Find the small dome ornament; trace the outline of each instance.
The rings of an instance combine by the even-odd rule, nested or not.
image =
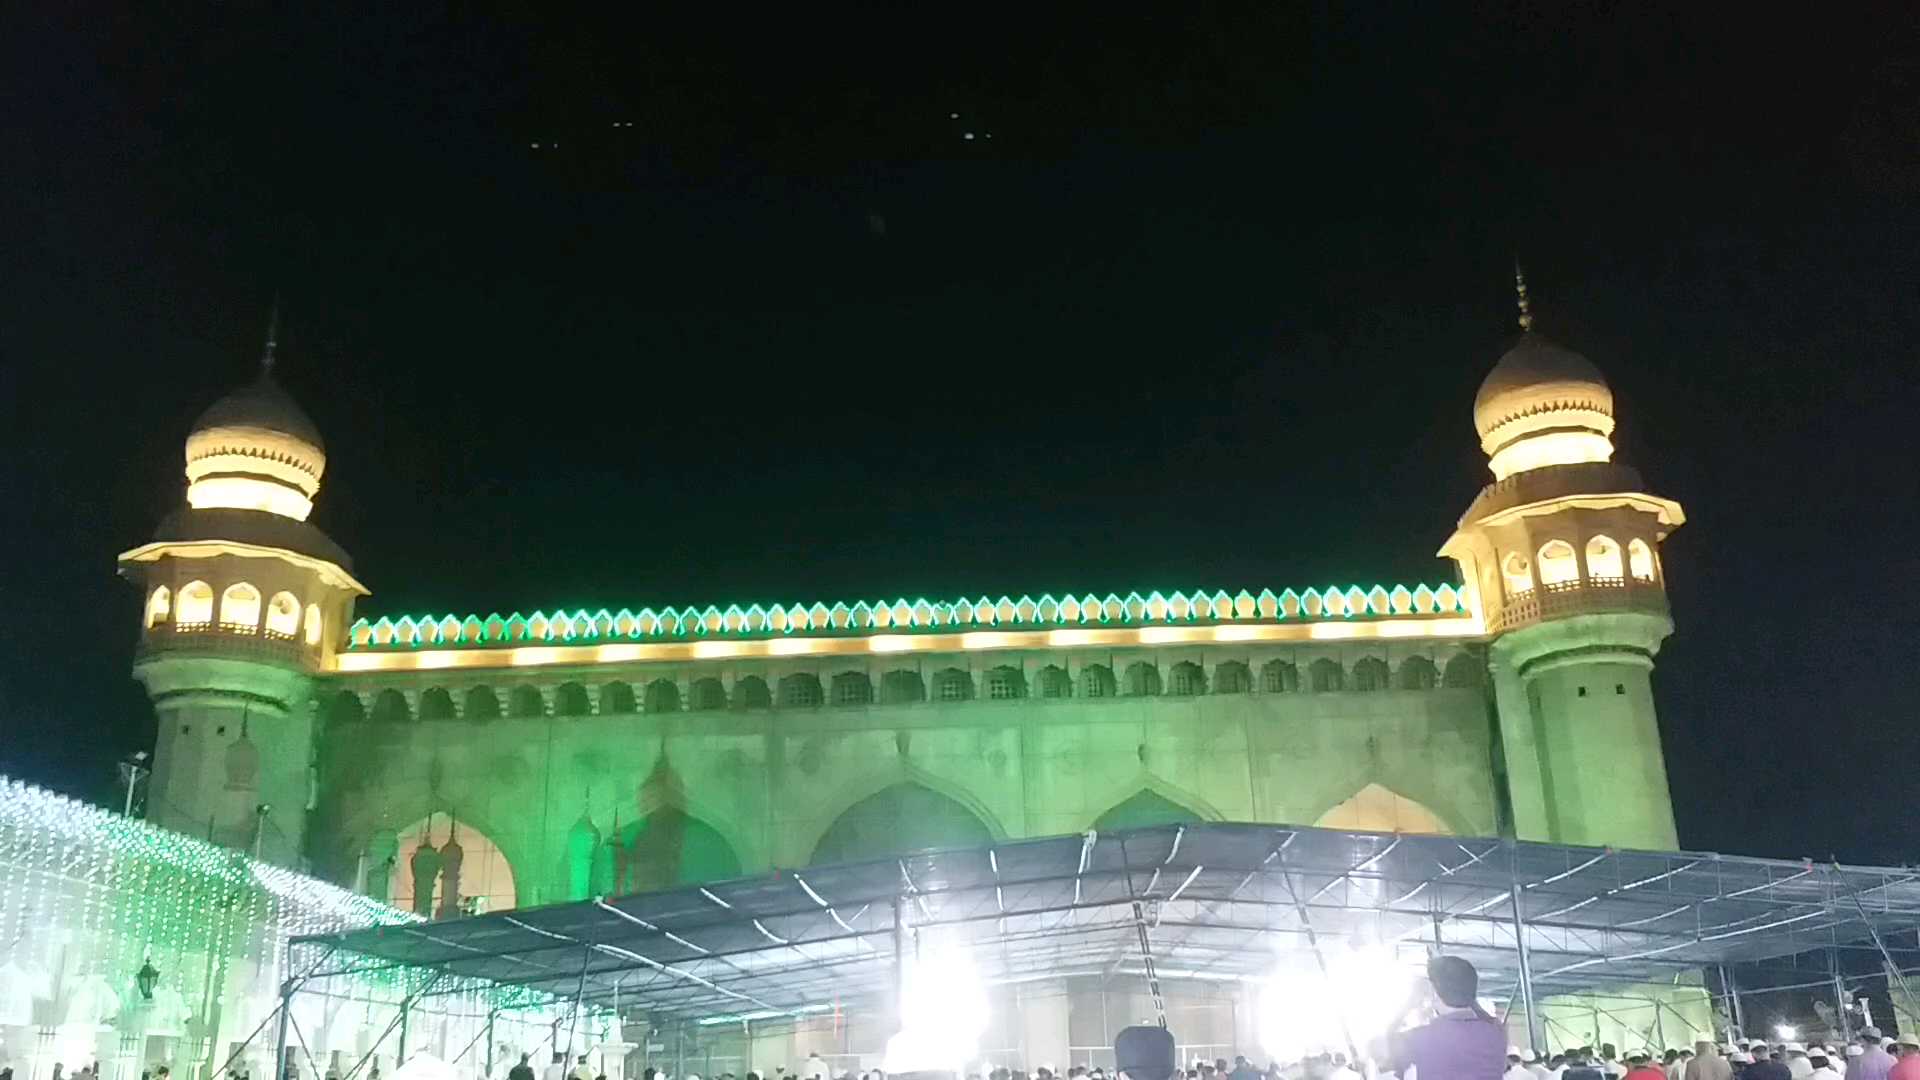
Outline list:
[[[189,505],[196,509],[237,509],[262,511],[304,521],[310,513],[326,464],[324,444],[317,427],[272,375],[276,363],[279,314],[277,300],[261,358],[258,378],[216,401],[197,418],[186,441],[185,455]]]
[[[1614,398],[1601,372],[1587,358],[1535,332],[1525,276],[1516,262],[1514,281],[1521,335],[1494,366],[1481,385],[1474,401],[1475,427],[1497,480],[1542,467],[1611,460]]]

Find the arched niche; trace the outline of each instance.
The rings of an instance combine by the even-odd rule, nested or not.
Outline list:
[[[1347,831],[1450,835],[1454,832],[1434,811],[1377,783],[1370,783],[1351,797],[1328,810],[1313,824],[1317,827]]]
[[[479,829],[446,813],[438,811],[398,832],[398,845],[389,874],[388,902],[402,910],[456,913],[470,907],[486,911],[506,910],[518,906],[514,873],[503,851]],[[457,895],[448,905],[445,853],[450,840],[456,841],[461,853]],[[425,909],[421,908],[415,865],[434,869],[431,900]],[[430,845],[440,859],[416,859],[423,845]]]
[[[991,843],[992,836],[987,824],[960,802],[918,783],[902,782],[887,787],[851,805],[835,819],[816,844],[808,865],[848,862],[933,848],[976,847]]]
[[[666,806],[621,829],[612,855],[611,884],[615,895],[654,891],[680,885],[739,877],[743,868],[737,852],[715,827],[675,806]]]
[[[1094,829],[1101,832],[1175,824],[1198,823],[1204,819],[1195,811],[1150,789],[1143,789],[1099,815],[1093,825]]]

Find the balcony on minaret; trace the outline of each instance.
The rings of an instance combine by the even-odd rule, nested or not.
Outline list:
[[[1626,576],[1604,576],[1556,582],[1508,593],[1499,604],[1489,605],[1487,627],[1490,633],[1498,634],[1542,622],[1576,615],[1623,611],[1668,615],[1668,605],[1664,590],[1657,581]]]
[[[279,591],[263,604],[259,588],[246,581],[228,583],[217,596],[207,581],[195,579],[171,591],[166,584],[156,584],[149,594],[138,658],[184,653],[276,662],[309,671],[317,669],[321,661],[323,616],[318,599],[303,604],[291,589]]]

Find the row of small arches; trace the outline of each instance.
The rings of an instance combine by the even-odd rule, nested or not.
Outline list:
[[[663,677],[639,686],[620,681],[604,683],[595,695],[584,683],[567,682],[554,687],[550,701],[537,687],[526,683],[509,689],[504,700],[492,686],[475,686],[458,693],[438,686],[420,693],[417,719],[430,722],[462,718],[476,723],[497,719],[786,708],[990,700],[1195,696],[1215,694],[1325,692],[1469,688],[1481,685],[1481,666],[1470,653],[1454,655],[1443,668],[1425,656],[1408,657],[1394,670],[1380,657],[1363,657],[1349,671],[1333,658],[1317,658],[1303,671],[1291,661],[1269,660],[1256,671],[1242,661],[1224,661],[1208,671],[1194,662],[1175,663],[1164,674],[1153,663],[1134,662],[1117,673],[1108,665],[1088,664],[1074,674],[1057,665],[1045,665],[1031,679],[1016,666],[996,666],[979,675],[952,666],[925,676],[917,670],[886,671],[876,683],[866,672],[847,671],[823,679],[811,672],[791,673],[770,684],[758,676],[742,676],[729,687],[713,676],[694,680],[684,693],[677,682]],[[350,690],[331,696],[326,705],[331,722],[407,723],[416,711],[402,692],[388,688],[374,695],[369,706]]]
[[[759,605],[609,612],[536,612],[530,616],[424,616],[357,620],[349,632],[349,648],[431,644],[465,644],[743,633],[790,633],[816,631],[1063,625],[1405,615],[1465,614],[1465,600],[1451,584],[1434,589],[1423,584],[1409,591],[1406,586],[1317,590],[1228,594],[1140,594],[1054,598],[1050,596],[929,602],[925,600],[763,608]]]
[[[162,584],[150,592],[145,611],[145,627],[150,630],[170,624],[177,629],[221,628],[244,633],[262,632],[290,640],[303,635],[308,645],[319,645],[322,633],[322,617],[318,604],[308,604],[304,610],[295,594],[282,590],[263,603],[261,591],[248,582],[233,582],[216,597],[211,585],[197,579],[179,587],[177,595]]]
[[[1527,592],[1537,585],[1549,588],[1582,580],[1582,561],[1573,544],[1563,539],[1552,539],[1543,544],[1531,560],[1523,552],[1509,551],[1502,560],[1502,573],[1509,596]],[[1655,581],[1656,563],[1652,547],[1640,538],[1631,538],[1624,550],[1611,536],[1595,535],[1584,546],[1585,579],[1595,583],[1624,585],[1626,577],[1649,584]]]

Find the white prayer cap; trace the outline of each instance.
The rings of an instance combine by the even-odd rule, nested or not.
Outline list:
[[[1523,1056],[1520,1048],[1516,1045],[1509,1044],[1506,1050],[1507,1057],[1519,1057]]]
[[[1863,1055],[1864,1049],[1859,1043],[1848,1044],[1846,1050],[1847,1056],[1854,1057]]]
[[[1787,1053],[1806,1053],[1806,1047],[1802,1044],[1798,1042],[1787,1042],[1784,1047]]]

